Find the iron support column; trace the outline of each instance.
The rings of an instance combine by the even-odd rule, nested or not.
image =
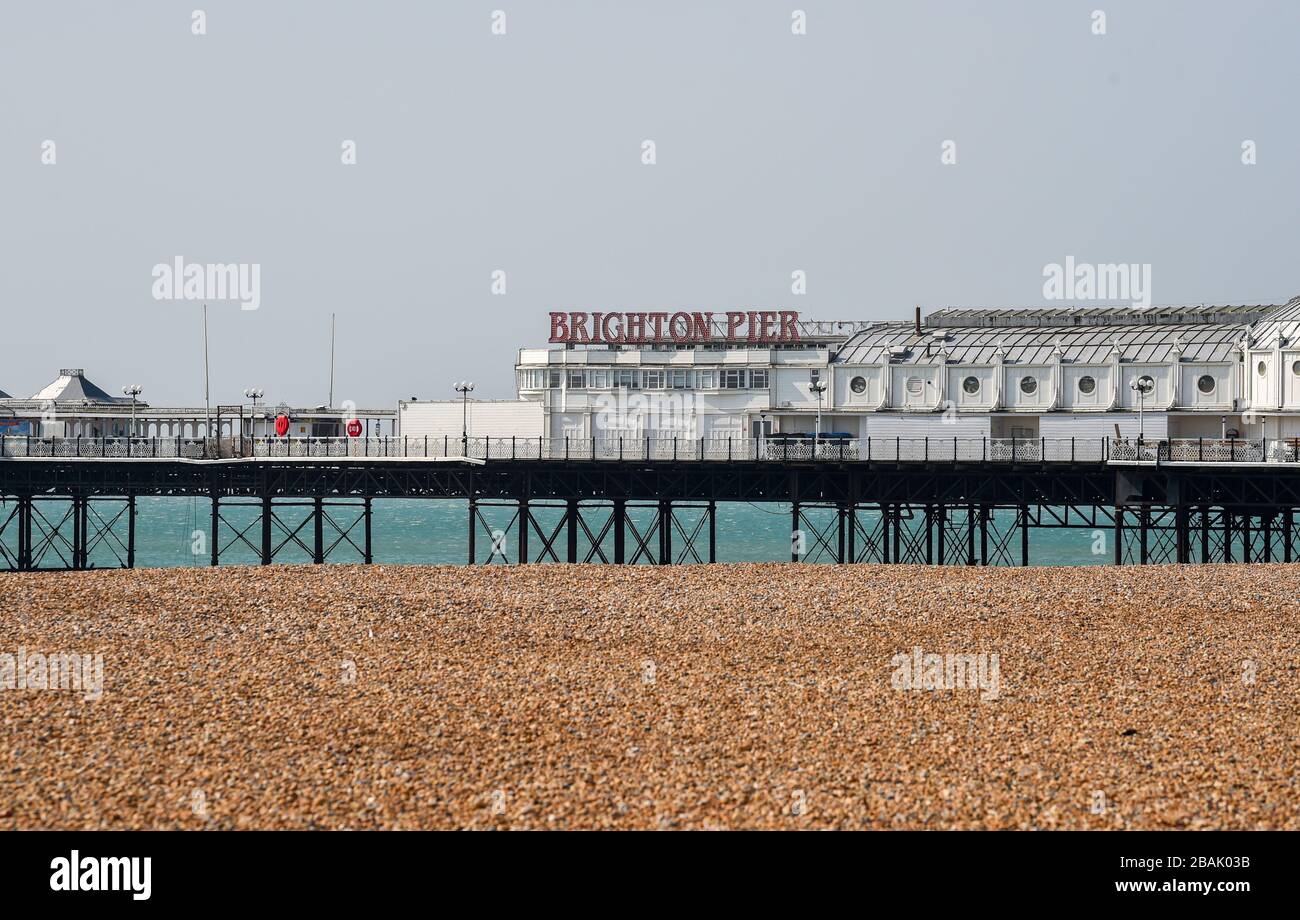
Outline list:
[[[323,512],[323,500],[322,496],[315,496],[313,504],[313,526],[314,532],[313,564],[322,564],[324,560]]]
[[[72,499],[73,536],[72,555],[72,568],[79,571],[82,567],[81,561],[82,535],[81,497],[73,494]]]
[[[626,503],[624,499],[620,498],[614,500],[613,514],[614,518],[614,564],[625,564]],[[520,547],[526,547],[526,541]]]
[[[1029,514],[1027,504],[1022,504],[1019,510],[1021,527],[1021,563],[1022,567],[1028,567],[1030,563],[1029,542]]]
[[[531,515],[529,504],[527,498],[520,498],[518,506],[518,563],[529,563],[529,534]]]
[[[88,556],[90,543],[89,526],[89,497],[82,496],[80,506],[81,535],[80,568],[84,570],[89,568]]]
[[[469,526],[468,535],[468,563],[472,565],[476,563],[476,546],[477,502],[471,497],[468,503],[468,522]]]
[[[710,564],[716,563],[716,500],[709,499],[707,512],[709,517],[708,524],[709,554],[708,560]]]
[[[216,567],[219,563],[219,495],[215,492],[211,494],[211,533],[210,564]]]
[[[31,534],[31,496],[19,496],[17,512],[18,536],[18,550],[17,567],[19,571],[26,571],[32,568]]]
[[[272,536],[273,517],[274,513],[272,495],[266,494],[262,498],[261,533],[261,565],[271,565],[273,555]]]
[[[372,525],[372,499],[368,494],[363,500],[364,554],[363,562],[367,565],[373,564]]]
[[[127,500],[128,506],[127,510],[128,516],[127,559],[127,568],[135,568],[136,495],[132,492],[128,494]]]
[[[672,550],[670,529],[672,520],[672,513],[671,502],[662,500],[659,504],[659,532],[660,564],[667,565],[672,564]]]
[[[579,507],[576,499],[568,499],[566,503],[566,561],[575,564],[578,560],[578,521]]]

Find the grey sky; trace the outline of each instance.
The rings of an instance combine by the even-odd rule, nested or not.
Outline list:
[[[1298,247],[1300,3],[1279,2],[859,2],[822,0],[378,2],[9,2],[0,7],[0,288],[4,336],[0,389],[27,397],[65,366],[82,366],[106,390],[140,382],[154,405],[202,403],[199,305],[151,298],[152,266],[174,259],[261,264],[261,309],[244,313],[232,302],[210,304],[213,403],[236,403],[250,384],[297,405],[326,400],[329,313],[339,314],[336,400],[390,407],[400,397],[451,398],[453,380],[474,378],[481,396],[512,396],[515,349],[545,343],[548,309],[799,309],[808,319],[901,318],[922,307],[1042,305],[1043,265],[1064,260],[1152,263],[1155,303],[1279,301],[1300,292]],[[791,10],[807,10],[808,35],[791,35]],[[792,270],[808,272],[808,294],[790,294]],[[491,10],[507,12],[507,35],[490,34]],[[192,9],[207,11],[207,35],[191,35]],[[340,163],[342,140],[356,140],[358,165]],[[957,166],[939,163],[943,140],[957,142]],[[656,141],[658,164],[641,165],[642,140]],[[1244,139],[1258,144],[1258,165],[1241,165]],[[494,269],[507,272],[507,295],[490,293]],[[41,143],[56,141],[57,165],[41,165]],[[1090,14],[1106,11],[1107,35],[1093,35]]]

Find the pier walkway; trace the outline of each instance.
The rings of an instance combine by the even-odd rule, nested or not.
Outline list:
[[[1300,464],[1295,440],[1208,439],[1147,441],[1137,439],[825,438],[814,447],[811,438],[717,439],[360,438],[318,439],[0,438],[0,570],[80,569],[104,565],[135,566],[136,501],[141,496],[192,497],[210,503],[206,540],[213,566],[232,545],[250,548],[265,565],[295,546],[318,564],[345,554],[368,564],[374,560],[371,520],[373,499],[458,499],[467,503],[467,562],[708,562],[716,560],[718,502],[779,503],[790,508],[791,560],[809,561],[988,565],[1029,565],[1031,532],[1045,528],[1078,528],[1099,536],[1115,564],[1300,560]]]

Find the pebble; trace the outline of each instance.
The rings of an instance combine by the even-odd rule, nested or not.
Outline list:
[[[0,601],[0,652],[103,654],[105,684],[98,701],[69,691],[0,689],[0,829],[217,828],[1132,828],[1300,829],[1300,690],[1295,679],[1300,641],[1294,567],[1272,565],[994,569],[759,564],[670,567],[536,565],[508,567],[298,566],[6,574]],[[979,689],[896,690],[892,658],[923,653],[999,655],[997,698],[982,699]]]

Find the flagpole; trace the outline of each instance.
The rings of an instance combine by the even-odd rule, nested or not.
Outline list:
[[[331,329],[330,352],[329,383],[329,397],[327,405],[331,408],[333,407],[334,385],[335,334],[335,314],[331,312]]]
[[[209,383],[209,359],[207,313],[207,307],[206,302],[203,306],[203,337],[204,359],[204,383],[205,405],[205,439],[211,436],[210,388]]]

